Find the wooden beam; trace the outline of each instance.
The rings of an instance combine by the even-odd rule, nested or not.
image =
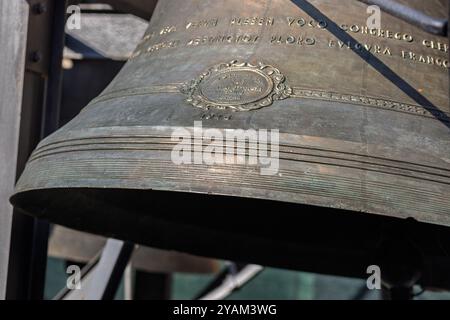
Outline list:
[[[0,65],[0,299],[4,299],[6,292],[6,283],[8,266],[12,217],[13,208],[8,201],[13,191],[16,177],[16,166],[18,151],[21,108],[24,78],[27,35],[28,15],[29,7],[26,0],[18,0],[14,1],[0,1],[0,55],[2,59]]]

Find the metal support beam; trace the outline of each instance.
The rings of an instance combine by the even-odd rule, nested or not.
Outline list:
[[[196,299],[201,300],[221,300],[226,298],[235,291],[244,286],[261,272],[265,268],[259,265],[249,264],[240,264],[232,263],[222,272],[199,294]]]
[[[26,50],[25,59],[21,61],[25,67],[24,86],[21,114],[17,161],[9,170],[16,169],[18,174],[22,172],[27,159],[39,140],[57,129],[58,125],[61,78],[61,65],[63,49],[66,1],[56,0],[27,0],[28,13],[27,20],[28,36],[26,40]],[[47,256],[47,245],[49,226],[47,222],[14,211],[12,222],[11,241],[9,260],[6,299],[43,299]],[[9,100],[2,96],[3,101]],[[8,39],[8,35],[2,38]],[[16,75],[17,72],[9,72]],[[9,196],[13,193],[9,192]]]
[[[405,5],[394,0],[358,0],[369,5],[375,5],[385,12],[390,14],[411,24],[429,33],[442,36],[447,36],[448,20],[440,18],[430,16],[423,12],[414,9]]]
[[[5,299],[7,274],[9,258],[10,238],[13,209],[8,200],[13,191],[16,177],[16,165],[19,141],[20,120],[24,79],[24,73],[28,18],[28,6],[26,0],[18,0],[14,1],[0,1],[0,56],[2,60],[0,67],[0,180],[0,294],[0,300]]]
[[[55,299],[60,300],[112,300],[114,297],[134,248],[133,243],[112,239],[108,239],[98,262],[94,261],[88,264],[82,272],[81,289],[75,290],[64,289]]]

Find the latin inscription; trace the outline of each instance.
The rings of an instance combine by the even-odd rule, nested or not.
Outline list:
[[[448,53],[449,46],[447,45],[449,44],[442,43],[437,41],[433,41],[425,39],[425,40],[422,41],[422,43],[425,47],[440,51],[445,52],[443,53]]]
[[[315,20],[309,17],[290,17],[251,16],[247,17],[234,16],[228,19],[210,18],[197,20],[193,19],[187,21],[179,27],[174,25],[163,26],[160,30],[153,31],[146,34],[133,54],[132,58],[156,53],[163,50],[172,49],[180,47],[191,47],[213,45],[224,45],[228,44],[241,45],[256,44],[265,42],[272,45],[291,45],[309,47],[317,47],[343,50],[347,49],[365,51],[378,55],[400,59],[405,62],[423,64],[440,68],[444,70],[449,68],[448,51],[450,46],[442,40],[417,39],[411,34],[388,29],[371,29],[364,25],[348,23],[337,23],[340,29],[346,33],[365,36],[367,40],[363,41],[345,42],[341,41],[325,31],[329,26],[325,20]],[[286,30],[292,30],[292,32],[280,31],[284,28],[277,28],[278,33],[259,33],[253,28],[270,28],[277,25],[284,25]],[[409,50],[390,46],[390,41],[407,45],[415,43],[419,45]],[[201,30],[212,30],[229,28],[229,32],[218,32],[214,35],[208,34],[201,35]],[[189,32],[194,32],[196,36],[189,36]],[[386,41],[377,44],[377,39]],[[314,30],[318,30],[317,34],[310,34]],[[174,39],[163,39],[169,37]],[[187,34],[187,39],[183,32]]]
[[[194,29],[211,28],[216,27],[218,23],[218,19],[216,18],[212,19],[196,20],[195,20],[187,22],[185,28],[186,29]]]
[[[272,17],[235,17],[231,19],[230,24],[232,26],[273,26],[274,24],[274,18]]]
[[[192,38],[188,40],[186,46],[212,45],[217,44],[253,44],[259,41],[259,35],[249,34],[224,34],[226,35],[203,36]]]
[[[446,68],[449,68],[449,61],[445,59],[439,57],[435,57],[427,55],[416,54],[416,53],[410,51],[406,51],[402,50],[402,58],[410,61],[417,62],[430,65],[434,65]]]
[[[315,20],[301,18],[287,17],[287,24],[291,27],[307,27],[314,28],[323,29],[327,28],[327,22],[322,20],[317,21]]]
[[[315,45],[316,41],[316,39],[312,37],[305,37],[301,35],[272,35],[270,42],[272,44],[291,44],[302,45],[306,45],[310,46]]]
[[[389,30],[379,29],[370,29],[366,26],[362,26],[354,24],[352,25],[343,24],[339,27],[344,31],[351,33],[360,33],[366,35],[372,36],[372,37],[389,39],[407,42],[410,43],[414,41],[414,39],[412,35],[405,33],[398,32],[394,32]]]
[[[385,46],[375,45],[365,43],[353,42],[347,41],[349,42],[338,41],[334,40],[330,40],[327,45],[331,48],[348,49],[354,49],[360,51],[365,51],[377,54],[392,56],[392,51],[389,47]]]

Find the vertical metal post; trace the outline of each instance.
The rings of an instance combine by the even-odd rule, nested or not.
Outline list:
[[[25,0],[16,1],[0,1],[0,55],[2,59],[0,66],[0,183],[0,300],[5,299],[7,274],[9,258],[10,236],[11,230],[13,209],[8,200],[14,188],[16,163],[17,159],[19,141],[20,119],[23,87],[28,18],[28,6]]]
[[[54,0],[27,0],[28,6],[28,34],[26,48],[24,87],[22,102],[19,145],[16,168],[18,175],[22,171],[27,158],[40,139],[52,132],[58,127],[58,121],[61,79],[61,66],[64,37],[64,32],[66,1]],[[12,222],[10,254],[9,259],[6,299],[42,299],[44,291],[47,254],[47,244],[49,227],[48,223],[14,211]]]

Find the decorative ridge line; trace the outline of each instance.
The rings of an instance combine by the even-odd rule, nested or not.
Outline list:
[[[285,191],[290,189],[290,192],[301,193],[305,193],[306,190],[299,188],[292,184],[287,185],[284,183],[281,184],[272,179],[268,185],[268,180],[260,176],[256,175],[249,186],[254,188],[256,183],[260,186],[273,190],[280,190]],[[326,175],[322,174],[305,176],[302,172],[297,172],[305,177],[312,178],[315,176],[320,179],[327,177],[335,177],[331,180],[341,183],[337,187],[333,189],[342,195],[347,194],[349,189],[359,190],[354,185],[355,180],[333,175]],[[436,194],[430,194],[426,197],[431,197],[434,199],[428,210],[434,211],[435,214],[448,216],[448,214],[442,212],[442,208],[450,201],[446,198]],[[378,196],[384,194],[382,190],[392,190],[398,192],[403,189],[397,185],[385,183],[380,183],[375,181],[367,182],[377,190],[371,195]],[[411,202],[417,201],[413,194],[403,193],[402,196],[403,200],[408,200],[401,203],[396,201],[396,206],[404,207],[408,207]],[[165,179],[181,181],[187,179],[180,176],[177,170],[163,173]],[[324,196],[325,192],[317,190],[324,187],[319,184],[312,188],[309,188],[308,193],[315,193],[320,196]],[[115,171],[116,177],[108,177],[108,179],[118,179],[116,180],[131,179],[127,173],[123,178],[116,176],[126,172],[120,171]],[[233,179],[233,175],[226,179],[227,184],[233,183],[243,185],[242,179]],[[73,177],[75,181],[80,179],[79,174],[68,173],[66,169],[63,170],[65,177]],[[156,170],[150,170],[146,178],[156,174],[161,176],[162,172],[159,168]],[[419,188],[407,188],[410,192],[422,195],[424,190]],[[48,181],[49,178],[54,179],[54,177],[49,177],[45,172],[47,168],[38,173],[43,179]],[[294,174],[292,182],[300,186],[305,183],[297,180],[298,176]],[[372,197],[370,202],[375,203],[385,203],[386,199],[378,200]],[[361,199],[368,199],[354,194],[349,196],[353,200]],[[25,185],[24,190],[30,187],[25,180],[21,186]],[[336,192],[329,192],[332,190],[327,190],[326,195]],[[77,163],[76,168],[84,167]],[[210,173],[204,178],[211,178]],[[91,166],[87,166],[86,169],[92,168]],[[110,164],[116,164],[116,160]],[[169,162],[161,162],[162,165]],[[191,182],[193,177],[188,178]],[[56,169],[63,168],[58,166]],[[124,161],[129,159],[120,159]],[[327,180],[320,180],[325,182]]]
[[[385,164],[370,163],[351,159],[333,158],[336,160],[349,162],[354,164],[338,164],[331,162],[325,162],[320,158],[333,159],[328,157],[317,155],[307,155],[297,154],[297,156],[308,156],[317,158],[318,159],[311,160],[303,159],[301,160],[284,156],[288,153],[280,151],[280,160],[299,162],[332,166],[358,170],[362,170],[393,175],[397,176],[401,176],[413,179],[418,179],[425,180],[436,183],[450,184],[450,180],[448,176],[442,174],[409,168],[396,167]],[[168,151],[168,149],[158,148],[153,149],[133,148],[128,147],[124,148],[119,148],[117,147],[113,148],[109,147],[110,148],[86,148],[60,151],[46,152],[45,154],[37,155],[30,159],[30,163],[41,159],[45,157],[52,156],[59,154],[75,152],[106,151],[120,150],[139,151],[146,151],[150,150],[155,151]],[[365,164],[372,167],[357,166],[358,162],[360,164]],[[431,177],[419,177],[414,174],[420,174]],[[436,179],[438,177],[442,178],[443,180]],[[247,154],[245,152],[241,154]]]
[[[325,162],[317,160],[301,160],[289,158],[280,157],[280,160],[282,160],[312,164],[325,165],[335,167],[366,171],[392,175],[396,176],[403,177],[436,183],[450,185],[450,181],[448,182],[435,179],[415,176],[410,174],[402,173],[380,169],[374,169],[366,167],[359,167],[355,165],[351,165],[337,164],[329,162]],[[53,152],[45,156],[53,156],[57,154],[74,152],[99,151],[111,151],[117,149],[85,149],[81,150],[76,150],[60,152]],[[439,177],[444,178],[448,178],[448,177],[437,174],[426,172],[414,171],[410,169],[404,169],[394,168],[394,169],[413,172],[413,173]],[[32,162],[36,161],[44,157],[44,156],[33,158]],[[139,149],[131,149],[128,151],[143,151],[145,150]],[[154,151],[165,151],[167,150],[161,149],[154,149]],[[382,166],[388,169],[393,169],[386,166]]]
[[[167,144],[174,145],[176,142],[171,141],[171,136],[167,136],[163,135],[159,136],[148,136],[144,135],[140,136],[127,136],[102,136],[90,137],[74,138],[56,141],[43,145],[35,149],[30,158],[30,161],[37,157],[41,157],[41,154],[45,154],[52,151],[60,148],[64,148],[68,146],[104,144],[138,144],[152,144],[156,145]],[[280,143],[279,147],[289,149],[295,148],[296,149],[306,150],[350,156],[351,157],[360,157],[366,159],[374,159],[380,161],[419,167],[448,172],[450,173],[450,169],[395,159],[392,159],[353,152],[322,148],[305,145],[293,145],[285,143]],[[124,140],[136,139],[139,138],[154,140],[158,140],[156,142],[148,141],[119,141]],[[300,152],[291,151],[286,153],[296,154]],[[369,160],[357,160],[361,162],[366,162]],[[100,141],[103,139],[111,140],[109,141]],[[336,155],[329,158],[336,158]],[[114,141],[119,138],[118,142]],[[348,161],[352,161],[349,158]],[[380,162],[379,165],[383,165]]]
[[[77,159],[64,161],[68,163],[72,162],[71,167],[76,168],[86,167],[86,165],[90,166],[91,164],[100,162],[106,165],[111,165],[116,166],[117,164],[122,162],[127,164],[131,161],[142,165],[148,167],[145,163],[149,161],[147,159],[125,158],[122,157],[109,160],[94,158],[84,159],[87,161],[80,161]],[[311,178],[323,176],[331,177],[339,180],[353,183],[356,181],[362,182],[361,180],[350,177],[346,177],[333,174],[314,173],[310,172],[306,173],[302,170],[282,169],[284,177],[295,178],[300,174],[303,176],[307,176]],[[152,166],[148,172],[161,172],[165,175],[178,170],[178,166],[174,165],[173,167],[175,170],[162,171],[160,168],[168,168],[168,165],[172,164],[170,160],[163,160],[159,159],[152,162]],[[400,186],[397,184],[389,183],[382,181],[373,180],[371,181],[367,180],[366,183],[377,186],[381,188],[395,188],[397,191],[399,187],[405,190],[419,190],[415,187],[409,186]],[[227,168],[233,171],[243,170],[247,171],[249,169],[240,169],[234,165],[220,164],[222,165],[213,165],[216,167],[225,169]],[[201,165],[189,164],[182,167],[188,167],[193,170],[202,171],[205,169],[205,165]],[[436,193],[428,190],[429,189],[421,189],[421,193],[434,196],[436,195]],[[267,180],[265,176],[261,176],[257,173],[257,168],[254,168],[256,174],[255,178],[259,180]],[[121,167],[117,170],[112,170],[115,172],[122,172]],[[60,166],[56,165],[55,168],[60,167],[65,167],[65,165]],[[236,178],[236,180],[240,180],[240,178]],[[206,167],[210,167],[207,164]],[[128,171],[122,171],[126,173]],[[208,176],[210,173],[206,173]]]
[[[431,106],[426,107],[433,111],[430,111],[423,107],[418,105],[409,104],[383,98],[379,98],[354,94],[340,93],[321,90],[309,89],[297,87],[293,87],[293,92],[291,97],[298,98],[307,98],[320,100],[344,102],[359,105],[364,105],[372,107],[384,109],[433,118],[438,118],[443,121],[449,122],[450,113],[443,112]]]
[[[384,98],[346,93],[341,93],[317,89],[313,89],[300,87],[292,86],[291,98],[301,98],[348,103],[356,105],[372,107],[415,115],[434,119],[437,118],[442,121],[450,123],[450,114],[431,106],[423,107],[418,105],[410,104]],[[182,94],[183,83],[171,83],[160,85],[154,85],[146,87],[123,89],[102,95],[92,100],[88,105],[88,107],[97,103],[117,98],[121,98],[131,96],[145,95],[166,93],[171,94]]]

